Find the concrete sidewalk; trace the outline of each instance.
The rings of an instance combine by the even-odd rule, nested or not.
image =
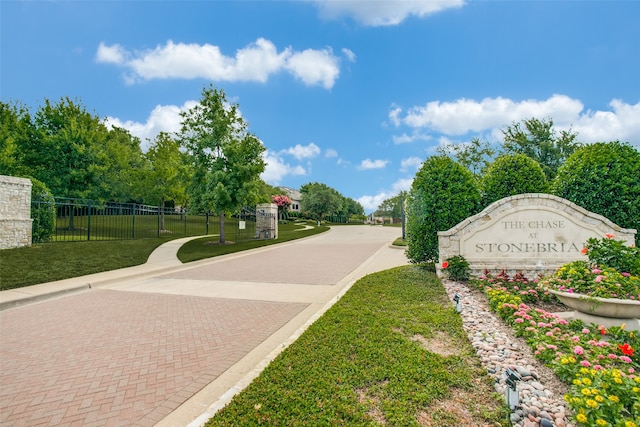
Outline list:
[[[46,285],[19,295],[0,295],[5,310],[0,313],[0,361],[3,368],[0,374],[0,425],[154,425],[171,426],[200,425],[253,380],[266,365],[344,294],[355,281],[364,275],[407,263],[404,251],[389,246],[400,230],[386,227],[352,226],[338,227],[314,237],[182,265],[174,255],[186,239],[172,241],[158,249],[145,265]],[[43,301],[48,292],[71,292],[64,297]],[[41,300],[38,304],[18,305]]]

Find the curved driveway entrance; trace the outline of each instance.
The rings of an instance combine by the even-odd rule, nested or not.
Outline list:
[[[399,234],[399,229],[367,226],[340,227],[311,238],[179,266],[170,272],[120,280],[84,292],[0,312],[0,425],[55,425],[102,426],[199,425],[253,379],[282,349],[296,338],[308,324],[323,313],[356,280],[366,274],[406,263],[404,251],[388,247]]]

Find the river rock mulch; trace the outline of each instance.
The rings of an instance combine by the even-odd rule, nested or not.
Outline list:
[[[460,295],[461,307],[461,316],[464,328],[483,365],[495,380],[495,390],[506,398],[506,373],[509,368],[520,378],[516,381],[519,394],[519,405],[513,408],[510,416],[512,424],[517,427],[576,427],[570,420],[569,410],[563,398],[568,389],[567,385],[559,380],[553,372],[536,360],[530,348],[523,339],[515,336],[511,328],[489,311],[487,299],[483,293],[464,284],[448,280],[443,281],[447,294],[452,301],[456,294]]]

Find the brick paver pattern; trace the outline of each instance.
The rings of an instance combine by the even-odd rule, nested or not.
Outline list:
[[[99,290],[92,290],[85,293],[0,312],[0,424],[4,426],[66,425],[95,426],[154,425],[222,373],[305,308],[308,304],[237,300]]]

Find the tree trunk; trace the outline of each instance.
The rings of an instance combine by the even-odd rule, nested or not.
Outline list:
[[[219,243],[223,244],[225,243],[224,228],[224,223],[225,215],[222,211],[219,215]]]

